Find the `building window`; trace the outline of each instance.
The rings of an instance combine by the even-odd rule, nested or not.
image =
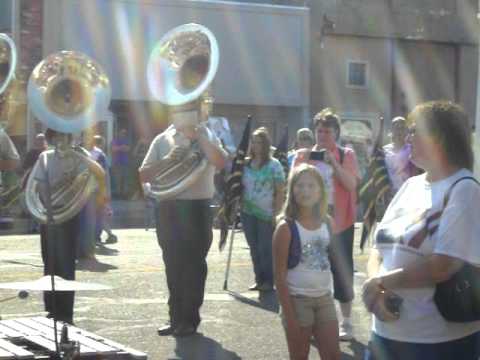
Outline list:
[[[366,88],[368,85],[368,62],[352,61],[347,61],[347,87],[356,88]]]

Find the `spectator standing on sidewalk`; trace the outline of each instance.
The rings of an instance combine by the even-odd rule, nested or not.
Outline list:
[[[408,131],[405,118],[401,117],[395,117],[392,121],[392,130],[391,134],[392,142],[384,146],[383,148],[385,155],[385,162],[392,187],[391,199],[407,179],[418,173],[418,169],[411,161],[412,145],[406,141],[407,139]]]
[[[113,139],[111,147],[112,151],[112,169],[113,191],[113,195],[114,195],[121,199],[126,199],[129,191],[128,187],[130,175],[129,172],[129,160],[130,144],[128,138],[128,134],[126,129],[120,129],[117,137]]]
[[[340,137],[340,119],[329,107],[316,114],[313,120],[316,143],[312,150],[304,149],[298,151],[293,166],[306,162],[315,166],[322,176],[325,183],[330,205],[330,213],[334,220],[333,232],[334,238],[330,247],[330,257],[334,288],[334,298],[339,301],[342,318],[339,329],[340,340],[353,340],[353,326],[351,320],[352,301],[354,297],[353,282],[353,253],[354,225],[356,214],[356,187],[359,180],[359,171],[356,156],[353,149],[339,146],[337,142]],[[310,158],[316,152],[322,152],[314,155],[322,156],[324,160],[314,160]]]
[[[369,278],[363,286],[363,299],[367,309],[373,314],[370,354],[364,359],[453,360],[477,360],[480,356],[480,321],[460,322],[448,321],[440,313],[434,300],[436,284],[450,279],[466,264],[480,266],[480,251],[478,214],[480,210],[480,187],[473,179],[472,171],[474,160],[471,137],[471,124],[465,112],[459,105],[445,101],[433,101],[417,105],[407,118],[410,131],[409,141],[412,145],[412,159],[425,173],[408,179],[394,197],[382,220],[377,226],[367,268]],[[393,297],[401,300],[394,303],[385,300]]]
[[[266,128],[262,127],[255,130],[251,137],[249,156],[246,160],[242,181],[243,187],[243,194],[241,214],[241,220],[246,239],[250,248],[250,252],[255,276],[255,283],[249,287],[250,290],[269,291],[273,290],[272,238],[274,228],[275,216],[280,212],[284,198],[284,190],[285,176],[281,163],[271,156],[271,140]]]
[[[104,170],[106,174],[106,183],[108,200],[102,208],[97,208],[96,215],[96,223],[95,238],[97,244],[101,244],[101,234],[104,229],[107,233],[108,237],[105,242],[107,244],[112,244],[117,242],[117,237],[112,233],[109,222],[112,215],[111,198],[111,193],[110,178],[108,168],[108,160],[104,151],[105,141],[101,135],[95,135],[93,138],[93,147],[89,150],[92,157]]]
[[[302,128],[297,131],[296,136],[295,144],[294,145],[294,149],[288,153],[288,163],[290,168],[292,167],[295,156],[297,150],[305,148],[310,149],[315,145],[315,142],[313,132],[308,128]]]

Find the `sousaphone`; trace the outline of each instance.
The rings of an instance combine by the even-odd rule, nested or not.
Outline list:
[[[7,35],[3,33],[0,33],[0,95],[4,93],[14,76],[17,63],[17,53],[15,44],[11,38]]]
[[[78,133],[94,124],[97,118],[107,115],[111,94],[109,80],[101,66],[89,57],[82,53],[71,51],[61,51],[50,55],[38,64],[33,71],[29,79],[27,93],[29,105],[32,112],[46,127],[65,134],[71,134]],[[50,183],[50,201],[54,223],[62,223],[72,218],[81,210],[97,187],[96,180],[89,170],[72,167],[64,172],[63,177],[54,183]],[[47,211],[42,190],[46,185],[38,179],[37,174],[44,172],[47,167],[45,162],[38,160],[28,179],[25,191],[26,205],[33,217],[42,223],[47,223]],[[64,143],[54,144],[55,149],[46,151],[63,153],[62,156],[72,156],[71,151],[78,151],[79,156],[89,156],[79,148],[74,148]],[[41,158],[47,160],[47,156]]]
[[[147,69],[147,82],[153,97],[163,104],[168,105],[174,117],[182,118],[184,113],[197,114],[199,118],[201,113],[208,112],[211,105],[211,98],[208,91],[217,71],[219,62],[219,52],[216,38],[210,30],[201,25],[192,23],[179,26],[166,33],[153,49],[149,58]],[[188,144],[185,156],[178,161],[172,161],[163,167],[152,182],[144,184],[147,195],[162,200],[171,198],[183,191],[198,179],[203,174],[207,167],[207,161],[197,144]]]

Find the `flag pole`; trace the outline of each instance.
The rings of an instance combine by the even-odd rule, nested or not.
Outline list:
[[[233,245],[234,235],[236,222],[235,219],[232,223],[230,231],[231,231],[230,236],[229,248],[228,253],[227,262],[224,281],[223,288],[224,291],[228,290],[228,281],[230,270],[233,247]],[[233,213],[236,217],[237,211],[237,203],[234,207],[234,211]]]

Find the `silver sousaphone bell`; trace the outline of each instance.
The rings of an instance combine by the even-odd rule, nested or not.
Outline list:
[[[28,84],[28,99],[31,110],[36,117],[47,127],[62,133],[68,134],[77,133],[93,125],[98,118],[107,114],[111,93],[109,81],[105,73],[99,64],[84,54],[72,51],[60,51],[49,56],[39,63],[32,72]],[[54,223],[63,223],[77,214],[83,207],[97,186],[95,178],[88,169],[73,168],[65,171],[63,177],[50,185],[50,202],[52,207],[53,219]],[[36,175],[40,167],[45,165],[37,162],[28,179],[25,192],[26,206],[32,216],[42,223],[47,223],[47,211],[39,188],[43,185],[37,180]],[[54,151],[63,152],[67,155],[73,148],[64,148],[64,144],[58,143]],[[82,152],[79,152],[79,156],[88,156]]]
[[[111,92],[108,78],[100,65],[84,54],[72,51],[61,51],[48,56],[35,67],[29,79],[27,94],[30,108],[35,116],[47,127],[63,133],[77,133],[91,126],[96,121],[96,117],[105,115],[111,98]]]
[[[169,106],[175,117],[181,120],[193,115],[198,117],[201,111],[206,111],[210,105],[208,94],[208,90],[217,72],[219,63],[219,48],[215,37],[211,31],[202,25],[192,23],[179,26],[166,33],[154,48],[150,55],[147,68],[147,82],[153,97],[162,103]],[[167,164],[160,170],[152,183],[144,184],[147,195],[162,200],[172,198],[195,182],[204,172],[207,167],[207,162],[204,156],[197,146],[190,146],[185,156],[179,162],[173,161]]]
[[[14,76],[17,63],[17,53],[15,45],[12,39],[7,35],[3,33],[0,33],[0,94],[2,94],[7,88]]]

